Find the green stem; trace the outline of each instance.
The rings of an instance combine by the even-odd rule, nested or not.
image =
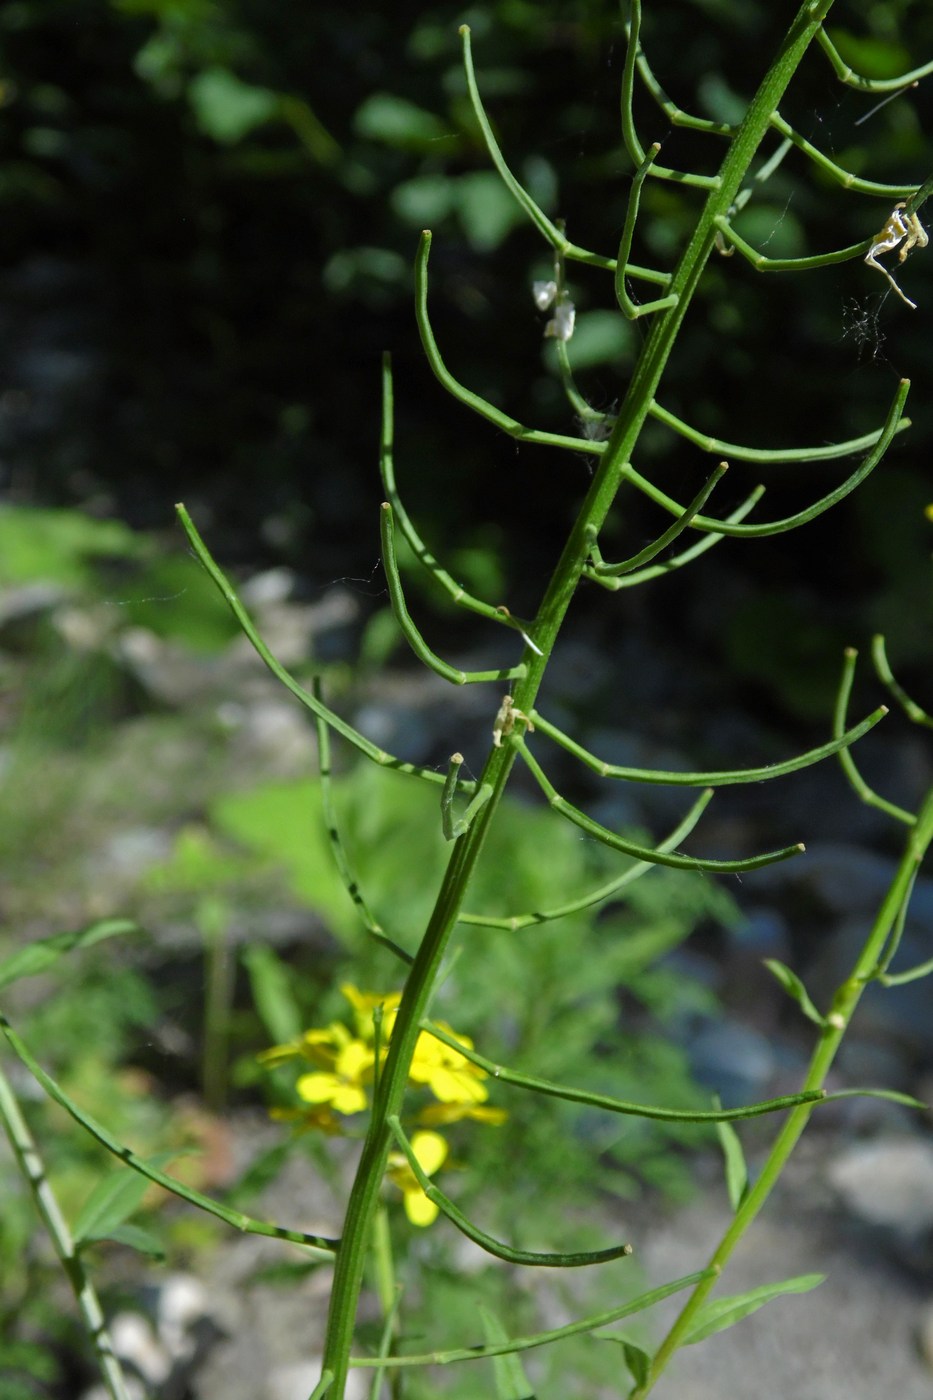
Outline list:
[[[10,1083],[0,1069],[0,1116],[17,1165],[31,1192],[38,1213],[43,1222],[76,1299],[97,1357],[104,1383],[111,1400],[129,1400],[120,1363],[115,1355],[97,1294],[84,1269],[83,1264],[46,1173],[40,1153],[25,1121]]]
[[[719,218],[724,220],[786,88],[832,4],[832,0],[807,0],[796,16],[731,145],[667,291],[677,302],[654,317],[614,428],[541,603],[532,631],[541,655],[527,646],[522,659],[526,670],[513,689],[514,708],[527,715],[532,711],[548,660],[590,554],[590,543],[603,525],[623,480],[676,338],[713,247]],[[409,1071],[421,1025],[440,967],[518,751],[513,738],[491,747],[478,787],[488,786],[491,795],[467,831],[454,845],[429,923],[406,983],[350,1199],[335,1271],[322,1368],[334,1373],[330,1400],[343,1400],[364,1261],[392,1137],[389,1119],[400,1115]],[[422,259],[420,326],[436,372],[440,356],[427,329]],[[514,433],[514,423],[503,414],[505,431]],[[463,387],[455,384],[452,391],[462,399]]]
[[[874,979],[890,936],[895,928],[919,866],[933,838],[933,792],[931,788],[909,834],[901,860],[851,975],[837,990],[800,1091],[809,1092],[822,1090],[842,1039],[866,986]],[[654,1355],[646,1380],[632,1391],[629,1400],[641,1400],[650,1393],[671,1358],[687,1336],[698,1313],[732,1253],[768,1199],[809,1120],[814,1106],[808,1103],[792,1110],[778,1135],[758,1177],[706,1266],[715,1271],[697,1286]]]

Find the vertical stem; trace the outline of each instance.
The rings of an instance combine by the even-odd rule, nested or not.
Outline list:
[[[912,887],[919,866],[933,838],[933,789],[929,790],[892,881],[853,970],[837,990],[803,1082],[802,1091],[822,1089],[842,1039],[866,986],[876,977],[886,945]],[[737,1245],[766,1202],[809,1119],[813,1105],[803,1105],[792,1110],[774,1142],[757,1181],[748,1194],[706,1266],[716,1271],[696,1287],[656,1352],[645,1381],[631,1392],[629,1400],[641,1400],[649,1394],[676,1350],[683,1344],[699,1311]]]
[[[69,1229],[47,1176],[40,1153],[23,1117],[11,1085],[0,1068],[0,1115],[19,1170],[28,1184],[38,1211],[75,1296],[98,1361],[103,1379],[111,1400],[129,1400],[120,1363],[115,1355],[97,1294],[86,1274]]]
[[[527,671],[513,688],[515,707],[527,714],[532,710],[547,663],[589,554],[590,540],[603,524],[615,498],[693,294],[714,246],[717,218],[726,217],[750,163],[769,128],[770,118],[834,0],[806,0],[794,19],[733,140],[669,288],[673,306],[656,313],[606,449],[547,588],[531,632],[541,652],[527,648],[522,659]],[[430,921],[406,983],[347,1210],[335,1272],[322,1368],[334,1374],[328,1400],[343,1400],[364,1259],[391,1141],[387,1118],[400,1112],[419,1029],[438,971],[514,761],[515,748],[507,741],[491,748],[479,783],[490,787],[492,795],[452,852]]]

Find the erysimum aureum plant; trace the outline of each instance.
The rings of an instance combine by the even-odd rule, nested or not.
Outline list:
[[[453,686],[484,685],[488,693],[487,755],[478,778],[467,780],[459,752],[442,774],[391,754],[353,728],[325,702],[317,685],[306,687],[274,658],[182,505],[178,513],[193,548],[263,661],[316,720],[325,782],[325,814],[339,867],[365,928],[398,957],[403,985],[399,998],[347,992],[358,1019],[354,1029],[335,1023],[268,1053],[269,1060],[297,1060],[299,1110],[326,1130],[366,1109],[368,1119],[339,1240],[310,1237],[250,1220],[182,1187],[156,1165],[137,1159],[66,1098],[8,1024],[6,1038],[46,1090],[131,1168],[240,1227],[282,1237],[334,1259],[332,1297],[321,1374],[312,1397],[343,1400],[351,1366],[375,1369],[374,1396],[383,1377],[412,1367],[500,1357],[609,1325],[683,1290],[687,1301],[655,1351],[624,1342],[630,1400],[648,1396],[677,1348],[726,1327],[778,1294],[814,1286],[816,1277],[780,1281],[743,1298],[709,1298],[733,1251],[764,1204],[810,1116],[827,1097],[826,1076],[865,986],[924,974],[929,968],[892,971],[913,881],[933,835],[933,794],[913,813],[870,790],[848,749],[884,716],[884,706],[850,727],[845,717],[854,657],[847,657],[833,735],[821,746],[780,763],[728,771],[650,771],[615,765],[590,752],[552,722],[539,695],[573,595],[584,580],[611,594],[692,565],[702,589],[702,555],[725,540],[773,537],[807,525],[851,494],[878,466],[904,420],[909,384],[897,383],[885,420],[868,435],[830,444],[770,449],[713,439],[664,407],[658,398],[675,344],[710,259],[737,254],[759,272],[793,274],[860,259],[873,283],[881,274],[904,303],[905,258],[920,255],[928,240],[920,216],[933,182],[893,185],[862,178],[842,168],[785,121],[780,103],[810,45],[820,48],[839,79],[866,94],[894,91],[933,72],[932,64],[878,84],[849,69],[824,28],[834,0],[807,0],[793,16],[741,119],[732,125],[689,115],[668,99],[641,45],[641,0],[630,0],[621,88],[621,141],[630,165],[627,206],[618,247],[597,253],[572,242],[565,226],[550,220],[514,175],[487,116],[473,66],[470,31],[461,29],[466,80],[474,115],[499,176],[553,253],[554,275],[531,289],[556,347],[571,431],[559,434],[528,426],[458,381],[446,363],[431,326],[428,291],[431,233],[423,232],[415,263],[415,309],[422,342],[433,373],[452,398],[514,439],[596,460],[590,484],[531,618],[517,618],[503,604],[471,595],[434,557],[401,499],[393,459],[393,383],[388,359],[383,365],[380,538],[388,591],[398,626],[422,663]],[[773,972],[815,1026],[816,1046],[798,1094],[734,1109],[702,1112],[628,1101],[510,1069],[430,1017],[430,1004],[451,946],[465,928],[485,922],[510,938],[525,916],[480,916],[469,910],[470,888],[514,766],[527,768],[554,813],[620,855],[618,879],[524,920],[536,923],[599,903],[660,865],[715,875],[749,871],[802,854],[802,844],[715,860],[683,849],[717,788],[778,778],[833,755],[839,755],[857,791],[906,828],[903,857],[855,965],[824,1010],[817,1007],[794,970],[774,963]],[[378,1355],[354,1352],[354,1331],[367,1254],[379,1246],[384,1179],[399,1183],[416,1225],[434,1211],[492,1255],[528,1268],[628,1268],[629,1242],[573,1253],[530,1252],[489,1236],[433,1180],[442,1163],[444,1114],[481,1108],[485,1074],[514,1089],[579,1103],[609,1114],[719,1123],[726,1141],[734,1219],[712,1256],[692,1274],[652,1288],[607,1312],[529,1336],[510,1338],[494,1328],[484,1343],[416,1354],[397,1343],[390,1324]],[[370,762],[436,786],[439,826],[451,847],[431,915],[412,953],[382,928],[365,899],[365,871],[352,871],[326,791],[333,733]],[[878,202],[861,243],[803,257],[771,259],[736,232],[735,219],[790,151],[802,152],[836,199],[855,196]],[[637,362],[612,414],[596,413],[578,390],[573,377],[574,307],[565,276],[571,262],[603,270],[619,315],[646,325]],[[555,744],[606,779],[692,790],[677,828],[653,842],[639,842],[596,821],[560,794],[547,771],[547,752]],[[407,603],[396,551],[398,535],[456,605],[512,633],[516,649],[512,664],[467,672],[428,647]],[[758,488],[727,515],[709,506],[728,461],[814,463],[848,457],[857,461],[836,486],[785,518],[768,518]],[[672,267],[647,267],[630,259],[642,195],[648,181],[670,182],[696,192],[700,212]],[[632,111],[638,85],[654,98],[673,127],[686,127],[724,150],[717,173],[701,174],[664,165],[659,144],[643,146]],[[642,433],[649,420],[719,462],[711,472],[699,471],[691,500],[676,500],[643,472]],[[624,560],[608,560],[599,547],[603,529],[621,496],[635,492],[653,502],[670,523]],[[764,1166],[749,1187],[731,1121],[773,1112],[785,1115]],[[875,658],[880,678],[911,719],[929,727],[929,717],[896,686],[879,642]],[[411,1127],[411,1104],[426,1085],[434,1094],[435,1123]],[[513,1372],[501,1384],[500,1394],[525,1394]]]

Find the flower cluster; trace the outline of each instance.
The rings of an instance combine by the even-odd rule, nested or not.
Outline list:
[[[303,1126],[334,1134],[343,1132],[341,1120],[369,1109],[377,1055],[376,1023],[380,1024],[378,1056],[381,1064],[386,1055],[401,997],[398,992],[384,995],[363,992],[349,983],[340,988],[351,1008],[353,1028],[337,1020],[326,1027],[309,1029],[293,1042],[269,1048],[258,1056],[261,1065],[271,1069],[296,1059],[308,1066],[294,1085],[302,1108],[273,1111],[277,1117],[297,1119]],[[503,1110],[487,1105],[486,1072],[451,1047],[424,1031],[419,1034],[409,1074],[410,1085],[427,1090],[434,1097],[419,1110],[411,1144],[422,1170],[429,1176],[438,1171],[449,1155],[448,1143],[436,1129],[467,1118],[497,1126],[507,1117]],[[401,1153],[391,1153],[387,1175],[402,1191],[407,1216],[416,1225],[429,1225],[437,1215],[437,1208],[423,1193],[406,1158]],[[469,1050],[472,1041],[439,1022],[448,1035]]]

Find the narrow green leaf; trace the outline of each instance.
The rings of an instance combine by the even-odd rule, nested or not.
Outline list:
[[[765,959],[764,964],[798,1005],[808,1019],[821,1028],[825,1025],[825,1019],[815,1006],[799,976],[777,959]]]
[[[818,1274],[808,1274],[758,1287],[740,1295],[734,1295],[709,1302],[702,1307],[697,1314],[692,1327],[683,1340],[683,1345],[697,1343],[733,1325],[753,1313],[773,1299],[784,1294],[809,1292],[823,1282],[826,1275]]]
[[[825,1101],[829,1102],[839,1099],[858,1097],[870,1097],[889,1101],[907,1107],[924,1111],[930,1111],[930,1105],[908,1094],[893,1090],[874,1088],[852,1088],[827,1094]]]
[[[117,918],[99,920],[79,930],[61,933],[35,942],[11,955],[0,963],[0,989],[22,978],[39,974],[51,967],[64,955],[76,949],[88,947],[107,938],[124,934],[140,932],[139,926],[132,920]]]
[[[513,1352],[500,1354],[492,1357],[495,1387],[497,1400],[535,1400],[535,1392],[525,1373],[524,1368],[517,1354]],[[486,1306],[480,1305],[480,1312],[487,1344],[491,1346],[500,1345],[509,1341],[508,1335],[496,1315]]]
[[[97,1242],[102,1239],[118,1243],[156,1260],[164,1260],[166,1256],[166,1248],[153,1232],[133,1224],[123,1224],[110,1231],[107,1235],[86,1239],[85,1245]]]
[[[119,1169],[109,1174],[94,1187],[81,1210],[73,1228],[73,1234],[76,1244],[104,1238],[114,1238],[113,1233],[138,1207],[151,1182],[134,1170]],[[181,1150],[161,1152],[147,1159],[149,1164],[157,1167],[181,1155]]]
[[[733,1212],[737,1212],[744,1199],[748,1189],[748,1172],[743,1149],[737,1133],[729,1122],[717,1122],[716,1129],[724,1159],[727,1188],[730,1202]]]

